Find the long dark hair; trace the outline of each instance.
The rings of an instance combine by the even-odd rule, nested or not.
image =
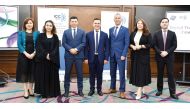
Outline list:
[[[150,32],[147,26],[147,25],[143,19],[141,18],[139,18],[136,23],[136,28],[135,26],[134,32],[137,32],[138,31],[137,24],[140,20],[143,24],[143,30],[142,30],[143,32],[143,36],[147,36],[151,33]]]
[[[46,31],[45,27],[46,23],[50,22],[51,23],[53,27],[51,32],[52,34],[56,34],[56,28],[53,21],[52,20],[49,20],[45,21],[45,23],[43,27],[43,32],[46,33]]]

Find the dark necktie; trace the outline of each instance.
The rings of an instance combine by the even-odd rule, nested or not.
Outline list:
[[[165,52],[166,41],[167,35],[165,30],[163,33],[163,36],[164,46],[164,50]]]
[[[117,31],[118,27],[115,27],[114,35],[116,39],[117,36]]]
[[[95,38],[96,42],[95,49],[95,53],[98,53],[98,31],[96,31],[96,40]]]
[[[77,29],[73,29],[73,37],[75,40],[76,32],[75,30]]]

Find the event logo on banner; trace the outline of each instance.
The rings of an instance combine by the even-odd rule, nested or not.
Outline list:
[[[60,81],[64,81],[65,67],[65,63],[64,56],[65,50],[62,46],[61,43],[64,31],[69,28],[69,9],[57,8],[45,8],[39,7],[38,10],[38,29],[41,33],[43,28],[43,27],[46,20],[52,20],[54,23],[57,30],[57,34],[59,38],[60,42],[60,48],[59,46],[60,52],[60,69],[59,74],[60,74],[59,78],[60,76]]]
[[[45,8],[39,7],[38,10],[38,29],[41,33],[43,28],[43,27],[46,20],[51,20],[53,21],[55,25],[57,30],[57,34],[59,38],[60,42],[62,40],[63,32],[67,29],[69,28],[69,9],[55,8]]]
[[[107,33],[109,37],[109,28],[110,28],[114,26],[115,26],[114,20],[114,16],[116,13],[120,13],[122,17],[122,26],[124,26],[128,28],[129,24],[129,12],[124,12],[108,11],[101,11],[101,30]],[[103,76],[103,80],[108,80],[112,79],[110,77],[110,66],[109,61],[107,65],[106,63],[104,66]],[[117,80],[119,80],[119,72],[117,69]],[[124,77],[127,77],[127,71],[125,72],[126,76]],[[126,64],[127,66],[127,61]]]

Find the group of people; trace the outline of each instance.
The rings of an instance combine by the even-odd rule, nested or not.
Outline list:
[[[125,89],[126,84],[125,77],[125,72],[128,49],[131,51],[131,66],[130,79],[129,83],[138,87],[136,93],[136,99],[141,99],[142,93],[144,93],[144,88],[142,87],[149,85],[151,82],[150,53],[150,48],[153,47],[156,53],[157,69],[158,73],[157,86],[158,91],[155,96],[159,96],[162,94],[163,86],[163,78],[164,68],[166,64],[168,76],[168,82],[170,94],[170,97],[177,99],[176,92],[175,80],[173,76],[173,71],[174,51],[177,46],[177,42],[175,32],[168,30],[169,18],[162,18],[160,22],[161,29],[152,36],[144,20],[142,19],[138,19],[134,30],[130,35],[128,28],[122,26],[122,17],[119,12],[114,15],[115,26],[114,26],[109,29],[109,35],[101,30],[101,19],[95,17],[92,25],[94,29],[87,33],[78,27],[78,18],[75,16],[70,17],[70,28],[64,31],[62,39],[62,45],[65,49],[65,56],[64,54],[65,62],[64,95],[65,97],[69,97],[71,72],[73,64],[75,64],[77,75],[77,79],[78,95],[83,97],[83,63],[88,64],[89,68],[89,76],[90,90],[87,96],[92,96],[95,92],[95,80],[97,80],[97,94],[102,97],[104,93],[108,94],[117,92],[116,87],[116,72],[118,67],[120,84],[119,91],[119,98],[126,98]],[[44,97],[55,97],[61,94],[60,90],[59,75],[59,42],[58,37],[56,34],[56,28],[54,24],[50,19],[46,21],[43,28],[43,33],[40,33],[34,30],[34,22],[30,17],[24,21],[23,30],[18,33],[18,44],[19,52],[17,68],[16,81],[24,84],[24,98],[27,99],[35,93],[40,94]],[[110,60],[110,73],[111,79],[110,88],[106,92],[102,92],[102,79],[104,64],[108,63]],[[34,93],[32,89],[34,84]]]

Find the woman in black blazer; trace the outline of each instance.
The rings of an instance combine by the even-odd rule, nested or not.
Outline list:
[[[131,57],[131,70],[130,79],[129,83],[138,87],[138,89],[136,93],[137,94],[136,99],[140,99],[142,94],[143,87],[151,83],[151,78],[150,61],[150,49],[152,38],[150,33],[148,29],[146,24],[143,19],[138,19],[136,25],[136,29],[135,27],[134,32],[131,33],[130,38]]]

